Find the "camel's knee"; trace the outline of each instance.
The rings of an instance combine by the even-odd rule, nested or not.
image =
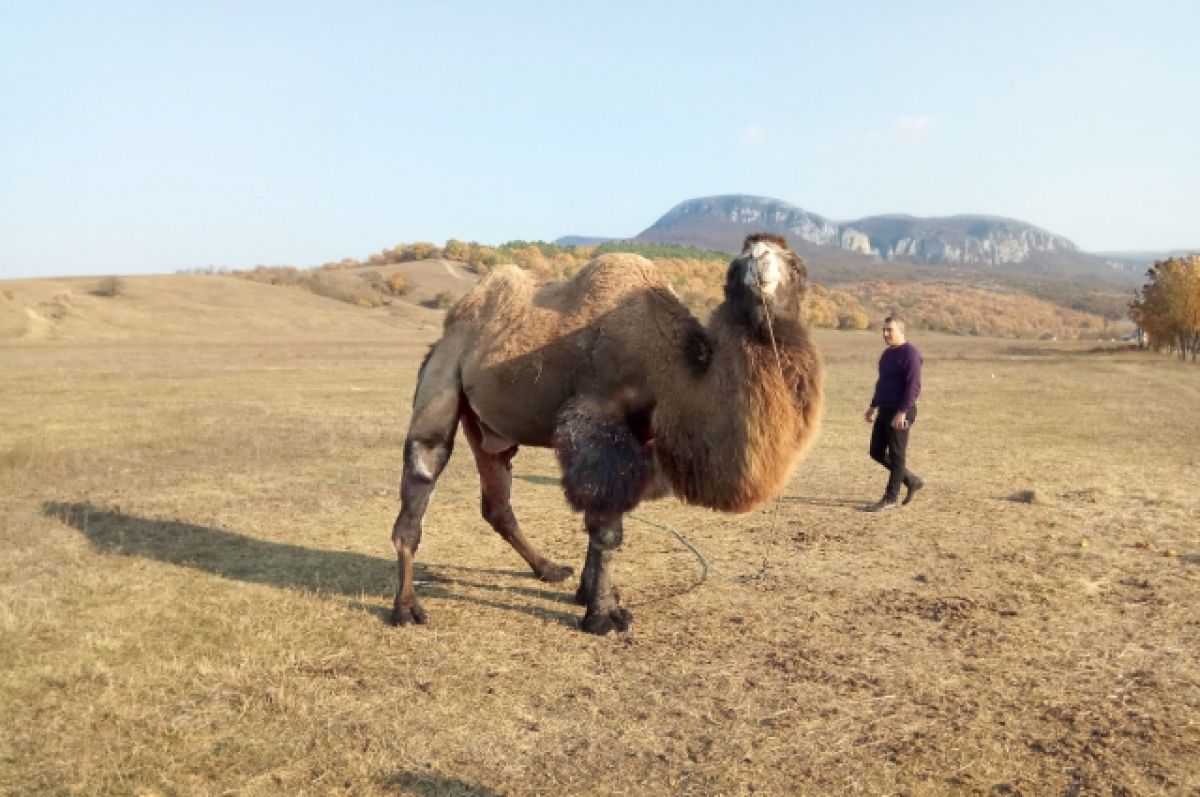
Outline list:
[[[410,438],[405,443],[405,465],[408,472],[419,482],[431,483],[436,480],[447,463],[453,450],[454,436],[430,439]]]
[[[623,526],[620,515],[586,513],[585,518],[585,525],[592,545],[602,551],[610,551],[620,547],[623,541]]]
[[[422,523],[436,480],[444,468],[451,454],[453,438],[434,439],[410,438],[405,443],[404,466],[400,484],[401,509],[393,527],[392,540],[398,554],[403,549],[415,553],[420,542],[422,530]]]
[[[491,501],[485,496],[481,502],[481,514],[484,520],[490,525],[503,537],[507,538],[511,535],[511,530],[516,524],[516,518],[510,504]]]
[[[598,548],[602,550],[613,550],[619,548],[623,541],[623,530],[619,527],[614,528],[605,528],[589,535],[592,543]]]

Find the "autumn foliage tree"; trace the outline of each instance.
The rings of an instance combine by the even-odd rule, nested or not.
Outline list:
[[[1185,258],[1175,257],[1156,262],[1147,272],[1147,282],[1141,289],[1139,298],[1130,304],[1130,317],[1148,338],[1151,346],[1157,349],[1167,348],[1176,351],[1181,359],[1186,359],[1189,353],[1194,363],[1200,350],[1200,255],[1193,254]]]

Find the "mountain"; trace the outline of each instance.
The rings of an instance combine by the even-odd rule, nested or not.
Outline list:
[[[862,231],[869,242],[871,252],[886,260],[908,257],[919,262],[977,265],[1001,265],[1027,261],[1035,253],[1079,253],[1077,247],[1069,240],[1023,222],[991,216],[965,215],[937,218],[919,218],[903,215],[884,215],[864,218],[847,224],[850,228]]]
[[[553,242],[560,246],[576,246],[580,247],[597,245],[607,243],[611,241],[624,240],[620,237],[590,236],[569,235],[558,238]]]
[[[878,215],[845,222],[836,221],[777,199],[742,195],[725,195],[687,200],[673,208],[632,240],[708,247],[736,253],[746,233],[763,230],[785,235],[795,246],[805,244],[803,255],[820,267],[822,260],[850,255],[860,270],[874,264],[904,263],[936,269],[1090,281],[1118,287],[1134,284],[1133,274],[1096,256],[1083,252],[1069,240],[1023,221],[984,215],[962,215],[934,218],[921,218],[904,215]]]
[[[634,241],[682,244],[738,252],[745,234],[752,231],[770,231],[786,235],[793,243],[799,241],[866,254],[870,252],[869,242],[863,233],[779,200],[743,195],[726,195],[688,200],[674,207],[647,229],[635,236]]]
[[[1130,272],[1136,274],[1139,278],[1144,276],[1146,271],[1156,262],[1174,257],[1185,257],[1200,252],[1200,248],[1190,250],[1181,249],[1158,252],[1150,251],[1134,251],[1098,252],[1094,255],[1103,259],[1113,268]]]

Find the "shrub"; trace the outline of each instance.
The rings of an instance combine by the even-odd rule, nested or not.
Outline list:
[[[870,324],[870,319],[866,312],[860,307],[854,307],[839,312],[837,322],[837,328],[843,330],[864,330],[869,328]]]
[[[314,273],[308,282],[309,289],[319,295],[367,307],[376,307],[382,304],[380,293],[366,281],[353,274],[334,271],[319,271]]]
[[[410,286],[407,280],[403,275],[397,274],[393,274],[386,280],[387,292],[395,296],[403,296],[410,290]]]
[[[121,278],[114,276],[110,276],[101,279],[91,291],[92,294],[101,297],[112,298],[124,293],[125,289],[125,283]]]

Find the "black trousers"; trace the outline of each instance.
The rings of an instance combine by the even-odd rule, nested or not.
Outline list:
[[[874,422],[870,444],[870,457],[889,470],[889,478],[884,495],[885,499],[896,500],[901,486],[908,486],[920,479],[906,468],[906,452],[910,428],[916,422],[917,410],[916,405],[907,414],[909,428],[898,430],[892,428],[891,424],[899,408],[880,406]]]

